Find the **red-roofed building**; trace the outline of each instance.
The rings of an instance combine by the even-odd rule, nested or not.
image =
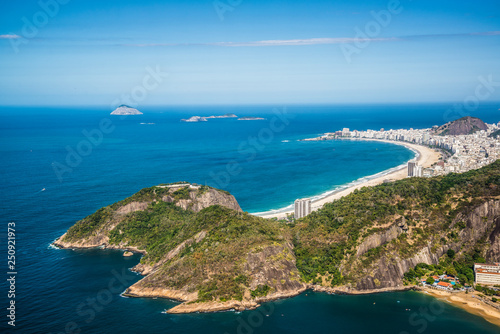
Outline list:
[[[442,282],[441,280],[438,284],[437,282],[437,286],[447,288],[451,288],[452,286],[452,284],[447,282]]]

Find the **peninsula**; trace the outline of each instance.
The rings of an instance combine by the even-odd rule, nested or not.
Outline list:
[[[351,294],[412,289],[421,289],[418,276],[444,272],[455,275],[464,286],[474,284],[473,262],[498,262],[500,255],[500,231],[498,227],[500,212],[500,159],[486,166],[460,174],[453,173],[426,178],[414,177],[359,189],[324,206],[306,217],[289,222],[259,218],[242,211],[234,197],[225,191],[189,183],[166,184],[144,189],[124,200],[103,208],[78,222],[54,243],[61,248],[101,247],[127,250],[144,254],[139,264],[132,268],[146,277],[127,289],[125,295],[135,297],[158,297],[178,300],[184,302],[166,312],[181,313],[252,309],[269,300],[297,295],[306,289]],[[495,316],[500,320],[500,312],[488,310]],[[420,272],[422,266],[429,271]]]
[[[134,108],[131,107],[126,105],[121,105],[117,108],[112,112],[111,111],[111,115],[139,115],[143,114],[143,113]]]

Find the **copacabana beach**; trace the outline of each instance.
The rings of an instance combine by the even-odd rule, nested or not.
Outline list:
[[[356,180],[346,185],[312,198],[312,211],[318,210],[325,204],[341,198],[351,193],[355,190],[364,187],[375,186],[387,181],[394,181],[407,178],[407,165],[405,164],[379,173]],[[416,162],[424,167],[429,167],[439,161],[441,154],[437,151],[428,147],[411,143],[376,139],[340,139],[342,140],[365,141],[375,141],[404,146],[416,153]],[[285,218],[290,214],[294,212],[292,204],[290,206],[277,210],[259,213],[254,214],[264,218],[274,218],[281,219]]]

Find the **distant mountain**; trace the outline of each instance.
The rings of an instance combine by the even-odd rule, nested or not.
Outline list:
[[[144,114],[141,112],[136,109],[126,105],[121,105],[110,114],[112,115],[137,115]]]
[[[472,134],[478,131],[483,130],[487,130],[487,126],[481,119],[473,117],[467,116],[445,124],[441,126],[436,129],[436,133],[442,135],[465,135]]]

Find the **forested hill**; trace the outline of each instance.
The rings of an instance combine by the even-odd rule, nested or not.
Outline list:
[[[500,160],[488,166],[462,174],[453,174],[432,178],[409,178],[391,183],[385,183],[375,187],[363,188],[337,201],[327,204],[321,209],[300,220],[292,227],[298,268],[306,281],[329,286],[347,285],[360,290],[401,286],[403,275],[419,263],[436,264],[439,271],[453,266],[471,282],[471,256],[493,261],[500,261],[500,204]],[[443,255],[450,249],[456,252],[453,261]]]
[[[134,269],[146,276],[127,290],[129,296],[173,298],[186,302],[168,312],[187,312],[253,308],[261,301],[295,295],[310,286],[345,291],[375,291],[382,288],[395,289],[414,282],[422,270],[455,273],[465,282],[473,280],[471,269],[473,261],[500,261],[500,160],[488,166],[462,174],[453,174],[431,178],[411,178],[360,189],[293,223],[264,219],[242,212],[236,200],[229,193],[208,187],[182,183],[146,188],[124,200],[103,208],[78,222],[54,243],[60,247],[71,248],[98,246],[139,251],[145,255]]]

